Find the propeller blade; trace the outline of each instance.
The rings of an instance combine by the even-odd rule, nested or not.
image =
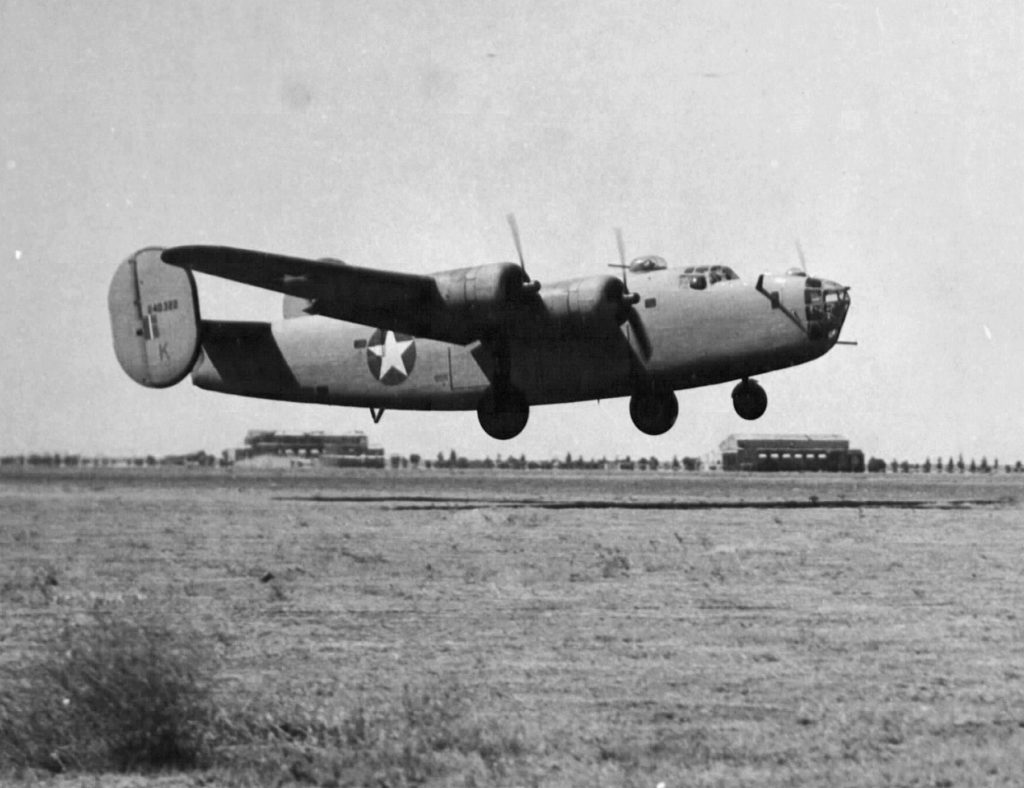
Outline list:
[[[519,230],[515,216],[512,212],[507,215],[507,220],[512,234],[520,265],[524,273],[524,278],[529,278],[525,276],[526,273],[524,257],[522,249]]]
[[[802,270],[803,270],[806,275],[807,272],[807,268],[805,255],[801,245],[799,239],[795,239],[795,244]]]
[[[631,329],[636,338],[642,356],[645,361],[649,360],[653,351],[650,339],[639,312],[634,308],[630,308],[628,315],[628,321]]]
[[[523,292],[530,294],[538,292],[541,288],[540,282],[536,280],[531,280],[526,270],[518,225],[514,213],[508,213],[507,219],[513,238],[523,276]]]
[[[620,266],[622,273],[623,284],[627,292],[628,292],[626,252],[623,234],[621,228],[615,228],[615,232],[619,256]]]

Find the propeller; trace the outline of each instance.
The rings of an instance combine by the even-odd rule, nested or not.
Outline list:
[[[527,273],[525,266],[525,261],[523,253],[518,225],[514,213],[508,213],[507,219],[513,238],[523,276],[523,292],[530,293],[535,293],[539,291],[541,287],[540,281],[532,280]]]
[[[801,245],[799,239],[795,239],[795,244],[798,256],[801,266],[801,268],[805,275],[807,272],[807,268],[805,255]]]
[[[636,339],[643,357],[645,361],[649,359],[653,351],[650,339],[636,306],[641,297],[638,293],[629,293],[627,276],[628,266],[626,260],[626,252],[623,234],[621,228],[615,228],[615,232],[620,262],[609,267],[616,267],[621,270],[623,286],[622,306],[625,311],[625,317]]]
[[[622,273],[623,284],[627,294],[628,288],[627,276],[628,266],[626,262],[626,253],[623,233],[621,228],[616,227],[615,233],[620,262],[618,263]]]

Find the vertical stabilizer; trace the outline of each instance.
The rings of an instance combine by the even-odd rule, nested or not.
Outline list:
[[[200,319],[195,281],[190,271],[164,264],[160,256],[163,249],[151,247],[136,252],[118,266],[110,285],[108,301],[115,354],[122,368],[136,382],[151,388],[162,388],[174,385],[184,378],[194,366],[200,352],[199,333]]]

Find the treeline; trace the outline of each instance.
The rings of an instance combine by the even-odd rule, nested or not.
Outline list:
[[[1007,463],[1000,465],[999,459],[994,459],[991,465],[985,456],[977,463],[973,457],[969,462],[965,462],[962,454],[956,459],[939,457],[933,462],[930,457],[919,463],[911,463],[910,461],[893,459],[888,462],[881,458],[871,457],[867,464],[867,471],[873,473],[943,473],[948,474],[983,473],[1024,473],[1024,463],[1018,459],[1014,464]]]
[[[614,459],[573,457],[571,453],[567,453],[564,459],[530,460],[526,455],[477,459],[460,456],[452,449],[447,456],[440,451],[434,459],[426,459],[415,453],[408,456],[394,455],[390,456],[390,466],[394,469],[409,468],[446,469],[558,470],[634,470],[645,471],[674,470],[698,471],[704,467],[702,459],[692,457],[673,457],[671,461],[664,461],[652,456],[634,459],[629,456]]]
[[[405,456],[395,454],[390,456],[389,464],[392,469],[456,469],[553,470],[698,471],[706,469],[704,460],[694,457],[673,457],[669,462],[655,457],[592,458],[574,457],[568,452],[564,459],[528,459],[525,455],[477,459],[459,455],[453,449],[446,455],[440,451],[432,460],[415,453]],[[132,457],[95,457],[76,454],[40,453],[0,456],[0,467],[92,468],[166,467],[170,466],[203,467],[226,466],[234,464],[226,456],[218,457],[203,451],[158,457],[151,455]],[[977,461],[972,457],[968,462],[961,454],[956,458],[948,457],[927,458],[922,462],[871,457],[865,467],[868,473],[939,474],[961,474],[1024,473],[1024,462],[1002,463],[996,458],[990,463],[986,456]]]
[[[203,451],[193,453],[158,457],[151,455],[131,457],[112,457],[54,453],[35,453],[16,455],[8,455],[0,457],[0,467],[46,467],[50,468],[61,467],[66,468],[89,467],[144,467],[167,466],[188,466],[211,467],[218,464],[224,464],[224,460]]]

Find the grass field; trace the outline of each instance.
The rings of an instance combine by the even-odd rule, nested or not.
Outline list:
[[[10,742],[0,741],[0,780],[21,785],[539,785],[546,786],[1021,785],[1024,762],[1024,481],[1014,477],[653,474],[497,475],[440,472],[270,475],[140,471],[0,476],[0,668],[11,687],[54,649],[54,627],[84,627],[98,616],[119,621],[162,620],[210,656],[210,711],[196,768],[97,778],[95,768],[52,775],[42,766],[18,767]],[[25,696],[7,696],[8,726],[21,724],[16,718]]]

